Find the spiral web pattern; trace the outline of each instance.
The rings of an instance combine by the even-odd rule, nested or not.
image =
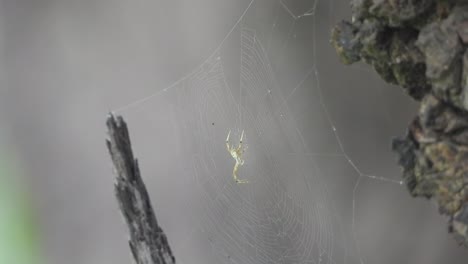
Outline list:
[[[201,139],[198,146],[193,146],[201,155],[195,155],[193,162],[196,181],[201,194],[206,218],[200,221],[210,229],[205,231],[213,238],[212,245],[217,248],[214,252],[225,251],[227,256],[236,263],[318,263],[314,255],[329,259],[333,264],[333,230],[327,218],[330,213],[323,207],[326,203],[320,189],[320,183],[314,175],[309,179],[303,171],[282,171],[282,168],[289,168],[296,157],[286,154],[304,151],[300,137],[290,120],[284,117],[289,114],[283,97],[273,95],[280,94],[272,74],[272,70],[260,42],[256,40],[254,31],[245,27],[241,30],[242,50],[241,80],[242,105],[238,104],[226,83],[222,61],[217,54],[203,65],[201,70],[186,80],[176,89],[181,103],[179,107],[180,116],[184,116],[190,130],[198,134],[194,137]],[[226,149],[213,141],[219,132],[212,128],[213,121],[221,127],[229,128],[233,124],[228,121],[237,119],[242,124],[234,127],[245,127],[249,148],[245,157],[246,163],[241,168],[240,177],[250,180],[248,184],[236,185],[223,166],[216,166],[221,162],[226,163]],[[311,202],[305,203],[304,196],[309,196]],[[288,193],[288,188],[294,189],[295,193]],[[301,182],[306,183],[301,190]],[[239,139],[239,133],[233,138]],[[207,178],[206,174],[214,177]]]
[[[198,67],[172,85],[120,108],[116,112],[136,110],[144,104],[155,104],[159,99],[171,103],[173,120],[178,124],[177,147],[181,152],[190,153],[189,169],[177,175],[190,187],[191,191],[180,195],[186,200],[184,210],[190,215],[184,235],[174,240],[169,236],[179,263],[336,263],[364,263],[354,229],[355,193],[362,178],[368,178],[397,184],[401,182],[362,173],[347,154],[323,99],[318,72],[314,61],[316,46],[311,47],[312,60],[300,71],[300,75],[286,85],[279,79],[281,67],[288,59],[283,51],[295,43],[299,43],[302,34],[306,34],[315,41],[315,27],[307,33],[297,30],[296,26],[304,19],[314,21],[319,1],[311,2],[298,13],[293,8],[293,1],[280,1],[276,3],[277,8],[275,20],[267,32],[259,32],[249,19],[255,15],[256,4],[253,0],[213,54]],[[358,176],[354,186],[352,204],[352,233],[344,230],[340,214],[335,210],[315,157],[343,158]],[[294,115],[290,103],[290,98],[301,89],[313,89],[320,114],[334,140],[335,151],[331,153],[311,149],[306,143],[298,124],[300,116]],[[234,161],[226,150],[225,139],[229,129],[231,133],[230,143],[237,146],[241,131],[245,130],[245,144],[248,148],[244,154],[245,164],[239,168],[238,178],[248,180],[248,184],[236,184],[231,176]],[[226,43],[232,44],[237,42],[238,51],[229,50]],[[238,52],[237,61],[232,61],[226,54]],[[194,259],[190,254],[203,254],[203,259]],[[275,31],[282,32],[283,38],[275,38]],[[239,75],[238,83],[232,81],[234,73]]]

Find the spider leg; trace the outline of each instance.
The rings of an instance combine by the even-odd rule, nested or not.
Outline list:
[[[240,151],[242,148],[243,139],[244,135],[244,131],[243,129],[241,136],[238,148],[237,147],[237,151]]]
[[[229,130],[226,140],[226,145],[228,152],[231,152],[231,148],[229,144],[229,140],[231,131]]]

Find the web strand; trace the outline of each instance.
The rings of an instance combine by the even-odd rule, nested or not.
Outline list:
[[[118,108],[113,112],[129,111],[145,104],[151,105],[162,99],[173,102],[175,115],[180,126],[177,137],[182,140],[180,153],[188,153],[190,172],[181,173],[190,188],[189,192],[181,194],[187,202],[185,210],[201,213],[198,217],[193,216],[187,224],[191,226],[175,241],[176,255],[194,248],[204,252],[210,252],[203,261],[207,263],[278,263],[353,263],[352,256],[361,264],[365,263],[365,252],[358,241],[356,215],[358,204],[356,198],[361,183],[366,180],[387,184],[402,185],[401,181],[383,177],[362,171],[360,165],[353,160],[347,151],[345,142],[338,131],[323,94],[317,62],[317,16],[318,0],[299,13],[284,0],[276,1],[274,16],[265,34],[259,34],[254,25],[250,25],[246,18],[257,14],[252,0],[212,54],[196,68],[172,84],[145,97]],[[318,151],[309,145],[309,136],[301,129],[299,118],[294,111],[294,103],[299,93],[312,89],[317,92],[318,102],[330,135],[337,146],[336,150]],[[350,192],[351,219],[343,219],[333,203],[333,199],[323,175],[319,158],[344,163],[351,172],[342,177],[355,177]],[[288,47],[299,41],[294,37],[301,22],[312,20],[312,61],[301,71],[302,75],[292,80],[280,80],[277,73],[291,66],[285,62],[288,57]],[[238,140],[244,128],[246,145],[245,164],[238,169],[242,179],[248,179],[249,184],[235,184],[232,175],[233,161],[224,145],[227,131],[232,130],[231,139]],[[229,81],[228,58],[223,57],[227,39],[236,39],[240,45],[240,57],[235,58],[239,65],[239,87]],[[192,262],[192,257],[178,259],[179,264]],[[346,231],[342,221],[351,222],[351,231]],[[240,36],[229,38],[238,31]]]
[[[195,73],[199,67],[197,67],[194,71],[190,72],[171,85],[160,90],[154,93],[142,98],[129,103],[123,106],[117,108],[112,111],[114,113],[118,113],[127,110],[127,109],[141,104],[161,94],[161,92],[166,92],[170,89],[172,89],[181,82],[185,80]],[[213,52],[202,64],[211,58],[216,54],[217,54],[224,44],[229,37],[237,27],[247,13],[250,8],[255,0],[251,0],[247,7],[232,27],[221,41],[217,47]]]

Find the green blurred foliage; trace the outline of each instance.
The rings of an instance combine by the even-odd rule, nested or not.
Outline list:
[[[39,255],[37,234],[33,211],[27,194],[25,186],[21,184],[22,177],[17,170],[18,167],[12,159],[8,159],[3,153],[0,153],[0,264],[40,264]]]

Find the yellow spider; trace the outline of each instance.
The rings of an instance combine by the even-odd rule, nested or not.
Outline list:
[[[237,172],[238,168],[244,164],[244,160],[241,157],[245,150],[242,146],[243,141],[244,131],[242,131],[242,132],[239,144],[237,148],[233,147],[235,146],[230,146],[229,141],[231,131],[229,131],[226,141],[226,146],[228,151],[234,159],[236,162],[234,166],[233,173],[233,177],[237,184],[238,183],[248,183],[248,181],[246,180],[239,180],[237,176]]]

